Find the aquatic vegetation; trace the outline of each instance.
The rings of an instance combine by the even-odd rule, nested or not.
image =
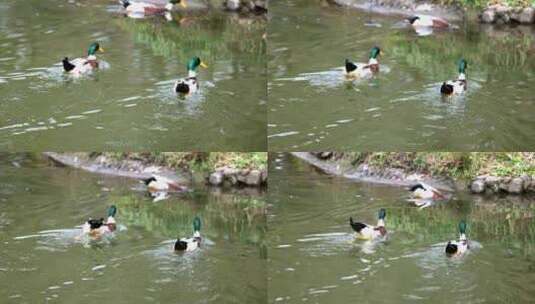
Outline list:
[[[187,197],[170,199],[154,204],[136,195],[129,195],[112,198],[120,210],[121,221],[127,225],[139,226],[160,236],[172,238],[178,235],[184,236],[191,235],[192,231],[191,224],[196,216],[201,217],[203,224],[203,234],[210,238],[223,238],[251,244],[258,244],[263,242],[265,230],[264,223],[264,203],[260,202],[262,198],[257,199],[237,197],[233,195],[223,195],[214,196],[210,194],[194,193]],[[201,206],[195,203],[206,199],[210,202]],[[217,231],[225,231],[226,235],[217,235]]]
[[[258,21],[247,25],[240,24],[225,16],[216,14],[208,17],[183,17],[177,16],[177,23],[168,24],[144,22],[128,19],[118,19],[117,24],[124,30],[132,32],[134,41],[149,45],[155,54],[169,58],[180,58],[185,62],[187,58],[196,55],[209,61],[218,58],[228,58],[232,53],[237,51],[257,58],[260,62],[265,54],[265,44],[262,38],[262,34],[265,29],[265,22]],[[221,28],[224,28],[221,35]]]

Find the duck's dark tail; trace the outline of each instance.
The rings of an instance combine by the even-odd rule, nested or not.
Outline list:
[[[453,85],[448,84],[445,82],[444,81],[440,89],[441,94],[447,95],[451,95],[453,92]]]
[[[446,254],[451,255],[455,254],[457,252],[458,248],[456,244],[453,244],[450,242],[449,241],[445,249]]]
[[[120,2],[124,8],[127,8],[131,3],[130,4],[129,0],[120,0]]]
[[[67,72],[72,71],[75,67],[76,66],[71,63],[70,64],[68,57],[65,57],[62,61],[64,70]]]
[[[355,232],[359,232],[366,227],[367,227],[367,225],[359,222],[354,222],[351,216],[349,219],[350,225]]]
[[[345,62],[345,68],[347,73],[349,73],[356,70],[357,69],[357,65],[356,65],[352,62],[350,60],[346,59]]]
[[[181,82],[177,84],[175,88],[176,93],[181,93],[185,94],[189,93],[189,86],[183,82]]]
[[[418,183],[419,184],[414,185],[409,188],[409,191],[412,192],[417,191],[415,190],[420,189],[425,190],[425,189],[422,184]],[[442,88],[441,91],[442,93]]]
[[[98,219],[92,219],[88,220],[89,225],[91,230],[100,228],[104,223],[104,219],[102,218]]]
[[[179,240],[176,241],[174,248],[175,251],[185,251],[187,248],[187,242],[185,242],[179,239]]]

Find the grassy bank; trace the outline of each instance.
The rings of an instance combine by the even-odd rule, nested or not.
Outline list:
[[[445,176],[460,179],[470,179],[480,175],[509,176],[535,175],[535,153],[531,152],[511,152],[507,153],[503,152],[474,152],[470,153],[458,152],[348,152],[344,153],[336,153],[332,156],[346,165],[355,166],[365,163],[380,169],[385,168],[397,168],[409,171],[416,171],[428,174]]]
[[[88,154],[90,158],[95,158],[102,155],[111,160],[118,162],[128,160],[140,161],[144,163],[163,166],[173,169],[199,170],[209,172],[221,167],[226,167],[238,169],[251,169],[264,170],[267,165],[267,152],[252,152],[248,153],[232,152],[93,152]]]

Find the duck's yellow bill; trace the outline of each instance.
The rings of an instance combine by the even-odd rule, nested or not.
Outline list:
[[[106,51],[103,49],[105,48],[100,47],[99,46],[99,51],[102,52]]]
[[[203,68],[208,68],[208,65],[201,61],[200,66]]]
[[[187,8],[187,5],[185,0],[183,0],[180,2],[180,6],[183,8]]]

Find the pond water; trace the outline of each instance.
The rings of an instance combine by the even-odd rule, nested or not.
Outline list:
[[[455,193],[451,201],[422,209],[416,207],[407,202],[407,193],[403,188],[385,185],[360,183],[323,174],[302,161],[285,154],[276,154],[270,162],[270,202],[274,206],[268,218],[269,233],[268,289],[269,303],[442,303],[530,303],[535,296],[535,228],[533,222],[535,199],[476,197],[463,193]],[[371,243],[356,240],[348,222],[349,216],[375,225],[379,208],[386,208],[386,226],[389,236],[385,242]],[[462,218],[468,222],[468,235],[473,247],[466,256],[449,260],[444,253],[445,242],[457,238],[457,225]]]
[[[162,18],[153,18],[149,20],[131,19],[120,15],[118,1],[75,1],[71,4],[63,0],[5,0],[0,2],[0,148],[4,150],[121,150],[134,149],[173,150],[186,148],[190,150],[266,150],[265,42],[261,39],[265,31],[265,22],[260,19],[243,20],[227,14],[214,14],[176,15],[171,23]],[[87,53],[88,45],[97,40],[106,51],[97,55],[110,67],[82,80],[65,77],[59,64],[65,56],[78,57]],[[186,75],[186,63],[192,56],[200,56],[210,67],[198,71],[201,91],[185,99],[180,99],[172,91],[174,81]]]
[[[264,200],[263,194],[238,195],[226,192],[214,192],[199,188],[188,194],[174,196],[156,203],[142,191],[135,190],[140,186],[135,180],[101,176],[70,169],[53,167],[47,162],[33,155],[0,155],[0,303],[81,303],[110,301],[116,303],[266,303],[266,257],[264,241],[265,216],[241,211],[248,200]],[[88,244],[74,240],[80,231],[75,228],[90,217],[100,217],[112,202],[118,206],[117,221],[119,227],[114,236],[104,241]],[[201,231],[205,241],[201,249],[185,254],[176,254],[171,251],[177,236],[191,236],[193,216],[199,216],[203,223]]]
[[[268,132],[270,149],[274,151],[307,151],[325,148],[344,150],[417,150],[421,151],[447,149],[473,151],[519,150],[532,148],[531,136],[535,123],[535,101],[533,97],[535,81],[535,38],[532,27],[523,27],[495,29],[481,25],[456,22],[457,30],[437,32],[423,38],[403,23],[403,16],[374,15],[364,11],[319,5],[318,1],[290,0],[274,2],[270,7],[272,18],[269,23],[268,78]],[[371,48],[379,45],[385,53],[378,59],[382,66],[381,71],[374,79],[355,82],[346,82],[342,75],[345,58],[360,62],[366,62]],[[468,90],[464,97],[443,100],[439,94],[441,82],[457,77],[457,61],[464,57],[468,62]]]

